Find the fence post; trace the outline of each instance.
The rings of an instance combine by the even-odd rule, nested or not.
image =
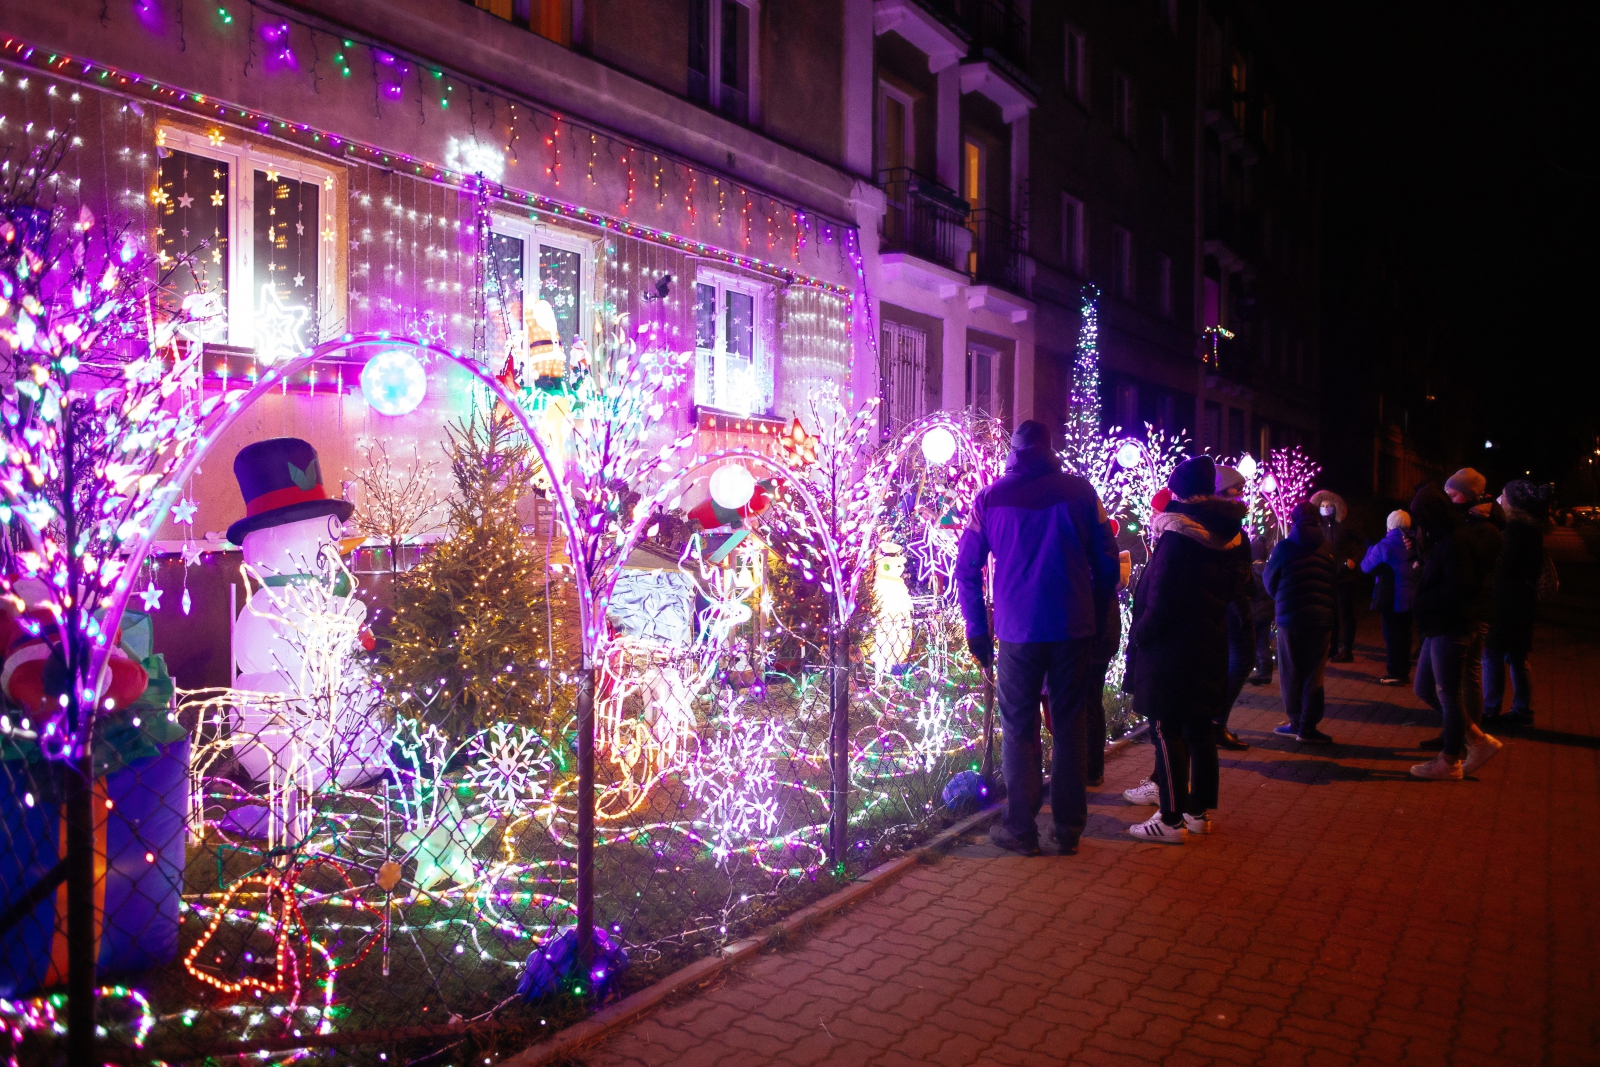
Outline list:
[[[578,768],[577,825],[578,840],[576,908],[577,912],[577,952],[586,988],[593,958],[594,920],[595,746],[594,702],[597,671],[587,662],[578,674],[577,714]]]
[[[831,776],[829,860],[836,868],[843,863],[848,851],[849,759],[849,662],[847,636],[843,626],[835,620],[829,628],[828,667],[830,721],[830,766]]]
[[[63,787],[63,815],[66,825],[66,909],[68,1001],[67,1010],[68,1046],[67,1063],[84,1065],[93,1062],[95,1042],[96,938],[95,921],[95,865],[94,798],[92,756],[88,745],[83,745],[83,754],[72,762],[60,764],[59,779]]]

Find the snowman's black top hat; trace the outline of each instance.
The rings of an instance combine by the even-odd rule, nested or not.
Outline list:
[[[227,539],[239,545],[249,532],[318,516],[337,516],[341,522],[348,519],[355,507],[351,502],[329,497],[323,485],[317,453],[309,443],[298,438],[282,437],[252,443],[241,449],[234,460],[234,472],[246,505],[246,517],[228,526]]]

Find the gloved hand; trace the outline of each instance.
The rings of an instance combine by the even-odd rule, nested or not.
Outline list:
[[[976,636],[969,634],[967,641],[970,653],[985,672],[993,670],[994,650],[993,639],[992,635],[987,634]]]

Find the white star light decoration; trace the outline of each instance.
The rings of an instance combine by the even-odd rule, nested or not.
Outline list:
[[[148,612],[159,610],[163,591],[156,586],[152,576],[146,589],[138,591],[138,595],[142,598],[144,611]]]
[[[185,567],[193,566],[200,563],[203,550],[199,543],[190,541],[185,543],[181,551]]]
[[[191,501],[185,499],[172,506],[172,513],[176,522],[187,525],[192,523],[197,506]]]
[[[280,300],[273,285],[263,285],[256,329],[256,357],[262,364],[270,366],[299,355],[305,348],[302,332],[310,310],[302,306],[285,307]]]

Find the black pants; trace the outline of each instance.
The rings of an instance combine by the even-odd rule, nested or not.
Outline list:
[[[1199,815],[1216,807],[1218,802],[1219,770],[1214,724],[1205,718],[1191,718],[1179,721],[1152,721],[1151,738],[1156,750],[1156,769],[1153,779],[1158,787],[1162,820],[1169,826],[1179,825],[1182,814]]]
[[[1335,600],[1336,608],[1334,629],[1331,636],[1330,655],[1352,654],[1356,627],[1356,584],[1352,581],[1339,580],[1335,584]]]
[[[999,642],[997,658],[997,695],[1002,727],[1002,767],[1008,794],[1003,826],[1022,841],[1037,842],[1036,817],[1042,807],[1043,794],[1040,696],[1047,682],[1051,696],[1052,732],[1051,805],[1059,842],[1076,843],[1087,823],[1085,709],[1085,686],[1104,682],[1090,677],[1093,637],[1056,642],[1022,643]]]
[[[1522,650],[1508,651],[1486,643],[1482,655],[1483,704],[1485,715],[1500,715],[1504,695],[1506,675],[1510,674],[1513,694],[1512,709],[1514,713],[1528,714],[1531,702],[1531,677],[1527,662],[1527,652]]]
[[[1381,613],[1382,629],[1386,650],[1386,676],[1403,681],[1409,679],[1410,660],[1412,641],[1412,616],[1410,612],[1400,612],[1385,607]]]
[[[1281,691],[1287,717],[1298,733],[1304,733],[1316,727],[1323,717],[1325,700],[1324,673],[1329,646],[1328,630],[1324,627],[1280,624],[1278,630],[1278,655]]]
[[[1232,709],[1257,662],[1257,650],[1255,625],[1248,611],[1237,611],[1230,609],[1227,614],[1229,653],[1227,688],[1222,705],[1213,718],[1214,723],[1226,729]]]
[[[1084,688],[1084,722],[1086,757],[1086,781],[1095,781],[1104,778],[1105,748],[1107,737],[1106,714],[1104,704],[1105,680],[1110,660],[1096,657],[1090,665],[1087,682]]]
[[[1264,620],[1258,619],[1254,622],[1256,643],[1255,672],[1269,682],[1273,674],[1275,639],[1274,621],[1270,618]]]
[[[1483,702],[1481,663],[1487,624],[1477,624],[1465,634],[1425,637],[1419,659],[1414,688],[1416,695],[1441,715],[1443,731],[1442,755],[1458,760],[1464,758],[1467,732],[1470,726],[1481,725]]]

